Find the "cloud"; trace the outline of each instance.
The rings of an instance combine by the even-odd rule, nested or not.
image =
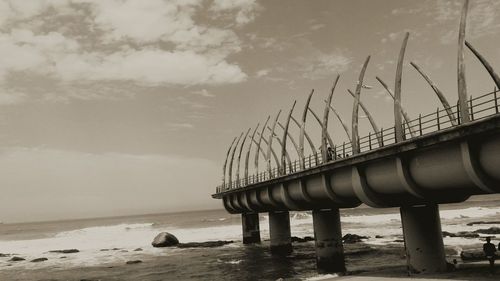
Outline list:
[[[299,59],[298,61],[303,70],[302,77],[313,80],[329,77],[335,74],[343,72],[347,70],[353,59],[343,54],[343,52],[337,50],[331,53],[325,53],[318,51],[311,57]]]
[[[211,98],[216,96],[208,91],[209,90],[204,89],[200,89],[202,90],[193,91],[192,93],[196,95],[199,95],[204,97],[208,97]]]
[[[242,25],[247,24],[253,21],[257,15],[260,8],[256,0],[214,0],[210,9],[210,10],[215,12],[219,14],[223,14],[232,11],[237,11],[235,16],[235,20],[238,25]]]
[[[190,123],[171,123],[167,124],[167,126],[173,129],[193,129],[194,127],[194,125]]]
[[[270,69],[262,69],[258,71],[257,71],[255,75],[260,78],[261,77],[267,76],[270,72]]]
[[[496,34],[500,26],[500,21],[496,15],[500,9],[500,2],[495,0],[476,0],[474,1],[470,1],[467,23],[467,37],[470,39],[475,39]],[[428,1],[422,4],[427,8],[426,14],[434,19],[428,28],[432,28],[437,25],[452,24],[457,27],[439,36],[442,44],[448,44],[456,42],[458,35],[458,23],[460,20],[460,16],[463,5],[462,1],[439,0],[441,1]]]
[[[170,1],[156,0],[141,1],[127,0],[64,0],[18,1],[10,0],[0,2],[0,51],[3,55],[0,59],[0,87],[5,87],[9,75],[19,73],[23,75],[41,75],[51,79],[56,83],[89,83],[110,81],[132,83],[143,86],[172,85],[190,86],[197,85],[214,85],[238,83],[246,80],[247,76],[238,64],[229,61],[228,57],[241,51],[241,41],[232,29],[220,27],[215,23],[208,21],[201,23],[196,20],[196,15],[207,9],[203,0],[174,0]],[[255,1],[214,1],[210,7],[212,12],[230,14],[236,16],[231,21],[241,24],[251,22],[256,15],[255,11],[258,6]]]
[[[310,26],[310,29],[316,31],[314,30],[318,30],[323,28],[327,25],[320,23],[319,24],[315,24]]]
[[[0,93],[0,105],[8,105],[17,104],[25,101],[27,97],[27,95],[23,93],[17,92],[7,91],[5,91]]]

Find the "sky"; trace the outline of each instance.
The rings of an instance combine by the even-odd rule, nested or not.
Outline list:
[[[440,104],[431,89],[408,62],[414,61],[428,74],[453,104],[457,99],[456,64],[458,26],[462,1],[458,0],[324,0],[310,1],[288,0],[265,1],[251,0],[44,0],[36,1],[0,0],[0,222],[14,222],[152,213],[221,208],[223,203],[210,197],[221,180],[226,151],[233,138],[282,109],[287,113],[295,99],[298,103],[293,116],[299,118],[310,90],[316,90],[310,106],[320,113],[335,75],[342,75],[332,102],[349,124],[353,101],[345,90],[354,89],[361,66],[367,56],[372,55],[364,83],[374,88],[362,91],[362,99],[381,127],[393,126],[393,103],[375,79],[379,75],[393,88],[397,57],[405,31],[410,33],[403,74],[402,102],[411,117],[434,111]],[[473,0],[470,5],[466,38],[495,66],[499,67],[500,2],[495,0]],[[466,52],[468,95],[480,95],[492,90],[495,85],[471,53]],[[332,119],[329,131],[337,143],[346,140],[339,123]],[[319,144],[319,127],[308,121],[307,129]],[[361,135],[368,133],[367,121],[361,120]]]

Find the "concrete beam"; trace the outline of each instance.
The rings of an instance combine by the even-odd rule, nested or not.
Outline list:
[[[242,213],[241,216],[242,220],[243,240],[243,244],[248,244],[259,243],[261,242],[260,233],[259,221],[259,217],[258,213]]]
[[[402,207],[400,209],[405,243],[408,273],[428,273],[445,272],[447,269],[447,264],[445,258],[445,254],[438,205],[424,205],[420,206]]]
[[[270,242],[270,250],[273,255],[288,255],[293,251],[291,242],[290,220],[288,211],[283,211],[281,212],[269,212],[269,220]]]
[[[319,273],[333,273],[346,272],[342,240],[341,226],[340,219],[339,209],[333,209],[329,210],[313,210],[313,223],[315,239],[317,268]]]

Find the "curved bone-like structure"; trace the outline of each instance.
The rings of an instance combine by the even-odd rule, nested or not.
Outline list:
[[[288,140],[289,138],[292,143],[297,153],[298,156],[299,151],[300,151],[297,143],[290,132],[288,130],[287,134],[287,138]],[[285,126],[279,122],[278,121],[278,126],[282,129],[284,130],[285,128]]]
[[[401,112],[402,110],[401,101],[402,79],[402,73],[403,67],[404,57],[409,36],[408,31],[405,35],[401,48],[398,59],[396,72],[395,85],[394,98],[395,96],[394,103],[394,107],[395,129],[395,134],[396,142],[400,142],[404,140],[404,134],[402,124],[402,116]]]
[[[231,150],[231,149],[235,142],[237,138],[236,136],[231,143],[227,151],[225,160],[223,166],[222,186],[223,187],[225,186],[226,170],[226,168],[228,160]]]
[[[299,146],[300,152],[299,157],[300,167],[301,169],[305,169],[305,163],[304,146],[305,126],[306,125],[307,113],[312,96],[314,92],[314,89],[312,89],[305,104],[304,111],[303,109],[301,128],[300,126]]]
[[[486,69],[488,73],[489,73],[496,85],[496,87],[500,89],[500,79],[496,72],[495,72],[493,68],[489,63],[468,41],[465,41],[465,44],[472,52]]]
[[[365,106],[363,102],[360,99],[359,104],[368,119],[370,124],[371,124],[372,129],[373,129],[377,139],[379,146],[382,146],[381,135],[377,125],[376,125],[375,121],[372,116],[368,110]],[[348,92],[354,99],[355,95],[350,89],[347,89]]]
[[[351,133],[349,131],[349,129],[345,122],[343,120],[341,116],[335,108],[331,105],[329,105],[330,110],[334,113],[341,124],[344,130],[349,141],[349,142],[353,142],[352,141]],[[324,102],[327,103],[327,101]]]
[[[271,154],[273,157],[275,161],[277,167],[280,168],[280,162],[278,157],[276,153],[272,147],[271,149]],[[262,138],[262,140],[268,147],[269,145],[269,141],[264,138]],[[267,158],[267,152],[266,155],[265,160],[270,162],[270,159]],[[277,137],[275,133],[274,136],[275,137]],[[257,134],[260,135],[259,131]],[[278,141],[281,142],[281,140]],[[269,127],[268,128],[269,130]]]
[[[320,122],[322,130],[321,135],[321,149],[322,157],[324,161],[328,158],[327,141],[329,141],[330,148],[331,148],[335,147],[329,136],[328,131],[328,119],[330,110],[329,107],[331,104],[332,99],[335,89],[340,77],[340,75],[338,74],[332,86],[331,91],[327,99],[326,104],[324,109],[323,120],[322,125]],[[313,111],[309,108],[311,112]],[[319,121],[319,118],[316,119]]]
[[[351,142],[352,146],[353,154],[359,154],[359,129],[358,131],[359,115],[358,117],[360,98],[361,90],[366,69],[370,60],[370,56],[368,56],[365,61],[361,70],[358,80],[356,88],[352,114],[352,130],[351,128],[352,136],[352,140]]]
[[[306,130],[304,130],[304,134],[306,139],[307,140],[312,151],[315,151],[314,143],[312,141]],[[291,119],[295,125],[296,124],[299,129],[300,129],[301,126],[297,119],[296,119],[292,114]]]
[[[460,112],[460,119],[461,123],[465,123],[470,121],[469,111],[467,101],[466,69],[464,59],[465,31],[466,33],[466,23],[469,1],[470,0],[465,0],[461,15],[458,44],[457,69],[458,95],[458,100]]]
[[[259,141],[257,143],[257,153],[255,154],[254,163],[255,169],[255,173],[258,174],[259,170],[258,171],[259,159],[259,155],[258,151],[260,150],[264,132],[270,119],[270,116],[268,116],[260,133]],[[265,160],[267,161],[267,156],[266,154]]]
[[[415,137],[416,135],[414,128],[412,128],[410,124],[410,120],[411,120],[407,113],[401,105],[401,113],[405,122],[406,122],[407,126],[409,129],[411,137]],[[380,77],[376,76],[376,78],[379,82],[385,89],[394,101],[395,99],[394,95],[388,86]]]
[[[271,151],[271,152],[277,166],[279,166],[279,160],[273,148]],[[267,161],[267,155],[262,148],[261,146],[259,149],[259,150],[263,156],[266,161]],[[263,137],[262,137],[262,141],[267,145],[268,144],[267,140]],[[258,136],[262,136],[259,132],[257,132]],[[259,144],[254,140],[253,139],[254,143]],[[256,174],[258,174],[257,172]]]
[[[318,123],[321,128],[323,128],[323,123],[319,117],[313,110],[312,108],[308,108],[309,112],[313,115],[315,119]],[[332,140],[330,135],[327,131],[326,136],[327,140],[329,145],[332,147],[334,146],[333,140]],[[320,147],[321,149],[321,146]]]
[[[281,172],[282,174],[286,174],[286,163],[285,154],[287,154],[287,150],[286,149],[288,132],[290,121],[292,114],[296,104],[296,102],[295,100],[290,110],[286,121],[285,126],[283,130],[283,142],[281,154],[282,171]],[[291,165],[290,164],[290,169],[294,168]]]
[[[434,91],[435,93],[438,97],[444,108],[445,109],[448,116],[452,125],[457,125],[457,123],[451,107],[449,103],[446,98],[436,85],[433,82],[421,69],[416,63],[412,62],[409,63],[420,73],[420,74],[427,82]]]
[[[268,130],[269,131],[273,133],[273,137],[276,138],[277,141],[281,148],[283,147],[283,143],[281,138],[275,133],[277,132],[273,132],[271,127],[268,126],[267,128]],[[287,164],[291,165],[291,157],[289,155],[288,151],[285,151],[285,157],[287,161]],[[282,164],[281,166],[282,161],[280,161],[280,165],[277,166],[280,168],[282,168]]]
[[[271,130],[271,135],[270,133],[268,141],[267,160],[267,169],[269,173],[269,174],[271,178],[272,171],[270,158],[271,154],[272,146],[272,141],[275,135],[275,130],[279,117],[281,113],[281,110],[279,110],[278,114],[277,114],[275,119]],[[278,164],[278,168],[279,170],[279,166]]]
[[[232,184],[232,170],[235,153],[237,148],[240,141],[243,136],[243,132],[242,132],[237,140],[235,145],[231,154],[231,159],[229,165],[229,173],[228,171],[229,176],[228,180],[229,184]]]
[[[250,141],[246,154],[245,160],[244,177],[246,180],[247,182],[248,178],[248,170],[249,162],[251,147],[252,147],[253,141]],[[255,135],[259,126],[260,126],[260,123],[258,123],[255,128],[250,138],[252,140],[254,140]],[[257,153],[258,155],[258,150]]]
[[[239,187],[240,181],[240,165],[241,157],[243,149],[245,143],[249,133],[251,130],[251,128],[249,128],[246,133],[241,143],[239,152],[237,160],[236,180],[236,182]]]

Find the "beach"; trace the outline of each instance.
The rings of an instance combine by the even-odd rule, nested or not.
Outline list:
[[[262,243],[255,245],[243,245],[241,241],[241,226],[239,216],[229,214],[222,210],[218,210],[94,219],[0,225],[0,280],[204,280],[315,280],[371,280],[375,277],[407,278],[404,246],[398,209],[376,209],[360,207],[360,208],[341,210],[343,233],[367,237],[357,241],[348,241],[344,243],[348,276],[321,275],[316,272],[314,241],[293,242],[294,253],[286,257],[270,256],[267,214],[260,214],[260,222]],[[484,196],[474,198],[464,203],[443,205],[440,210],[443,232],[455,234],[466,231],[470,233],[500,226],[500,196]],[[485,261],[474,262],[462,261],[459,254],[463,251],[480,250],[485,236],[496,236],[479,233],[476,237],[444,237],[448,262],[457,261],[457,270],[436,275],[412,275],[411,278],[430,278],[468,280],[497,280],[499,275],[490,275]],[[170,248],[155,248],[150,245],[153,238],[163,230],[173,234],[183,243],[189,242],[226,241],[226,245],[216,247]],[[291,217],[292,235],[298,237],[313,237],[311,213],[306,212],[292,212]],[[12,261],[15,256],[25,260]],[[493,237],[494,244],[500,242]]]

